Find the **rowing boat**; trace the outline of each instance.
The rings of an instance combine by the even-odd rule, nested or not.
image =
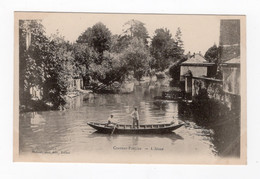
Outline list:
[[[179,128],[185,124],[176,124],[172,123],[160,124],[151,124],[139,125],[139,128],[133,128],[133,125],[119,124],[109,126],[105,123],[88,122],[87,124],[98,131],[98,132],[103,133],[111,134],[113,131],[113,133],[122,134],[155,134],[170,133],[175,130]]]

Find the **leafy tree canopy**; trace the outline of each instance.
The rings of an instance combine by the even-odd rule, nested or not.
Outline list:
[[[133,20],[130,20],[124,24],[124,29],[125,27],[124,34],[129,36],[133,38],[134,37],[139,38],[137,39],[142,39],[145,45],[149,44],[148,43],[148,39],[149,37],[148,32],[146,28],[144,23],[140,21],[132,19]]]
[[[150,56],[149,52],[144,43],[141,39],[135,38],[133,38],[130,42],[129,46],[122,52],[122,59],[126,60],[126,63],[129,71],[133,71],[134,73],[134,77],[138,80],[140,80],[144,74],[148,71],[149,67],[150,60]]]
[[[130,41],[132,38],[130,36],[126,35],[113,35],[112,37],[112,41],[110,50],[111,52],[120,53],[125,49],[127,48],[130,43]]]
[[[109,50],[110,49],[111,41],[111,34],[110,30],[102,23],[101,22],[97,23],[90,28],[89,28],[78,37],[77,42],[78,43],[85,43],[92,47],[100,54],[102,54],[105,50]]]
[[[216,63],[218,62],[219,50],[219,49],[216,45],[215,43],[214,45],[207,50],[205,54],[205,58],[207,61]]]
[[[181,48],[182,50],[184,48],[184,44],[182,40],[182,33],[180,27],[178,27],[175,35],[175,41],[177,42],[177,46]]]
[[[157,70],[158,71],[163,71],[168,68],[170,64],[180,59],[183,54],[184,50],[179,47],[173,38],[168,29],[161,28],[155,30],[155,34],[153,38],[152,39],[150,50],[151,54],[153,58],[151,66],[152,68]]]

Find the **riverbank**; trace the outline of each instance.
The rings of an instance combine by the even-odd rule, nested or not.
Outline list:
[[[85,90],[79,89],[81,90],[74,90],[67,93],[63,98],[65,100],[65,104],[57,107],[55,106],[50,102],[42,100],[36,100],[32,99],[28,100],[26,105],[20,105],[19,107],[19,111],[20,113],[31,112],[41,111],[58,110],[65,110],[69,107],[66,107],[66,105],[69,101],[78,96],[83,95],[87,95],[94,92],[91,90]]]

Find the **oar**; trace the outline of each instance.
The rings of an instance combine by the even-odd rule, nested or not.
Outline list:
[[[180,122],[184,122],[181,124],[185,124],[188,125],[190,124],[185,121],[180,120],[182,121]],[[176,119],[174,117],[173,115],[173,119]],[[178,124],[180,124],[179,121],[180,121],[179,119]],[[174,122],[173,120],[172,122]]]
[[[113,134],[115,130],[117,125],[115,125],[112,131],[111,135],[113,135]]]
[[[113,129],[111,133],[112,136],[117,126],[117,124],[116,124]],[[130,116],[132,114],[128,114],[128,115],[123,118],[123,119]]]

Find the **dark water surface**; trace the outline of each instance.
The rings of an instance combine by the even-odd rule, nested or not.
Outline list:
[[[210,124],[205,124],[197,119],[195,119],[188,109],[180,103],[171,101],[156,101],[152,98],[156,96],[160,96],[162,91],[170,88],[162,87],[147,86],[145,87],[135,87],[134,93],[130,94],[98,94],[92,95],[88,98],[81,96],[74,98],[70,104],[70,109],[63,111],[51,111],[27,113],[20,114],[19,133],[19,149],[21,155],[31,153],[57,153],[78,154],[96,152],[111,154],[121,152],[132,152],[143,155],[156,151],[157,153],[190,156],[203,156],[215,158],[228,156],[239,157],[240,148],[239,147],[239,125],[232,119],[216,119],[214,123]],[[95,130],[87,125],[88,121],[106,122],[110,114],[113,114],[116,120],[121,123],[128,124],[132,123],[130,115],[135,105],[139,110],[141,124],[152,123],[164,123],[171,122],[173,118],[185,122],[185,126],[181,127],[171,134],[163,135],[110,135],[95,133]]]

